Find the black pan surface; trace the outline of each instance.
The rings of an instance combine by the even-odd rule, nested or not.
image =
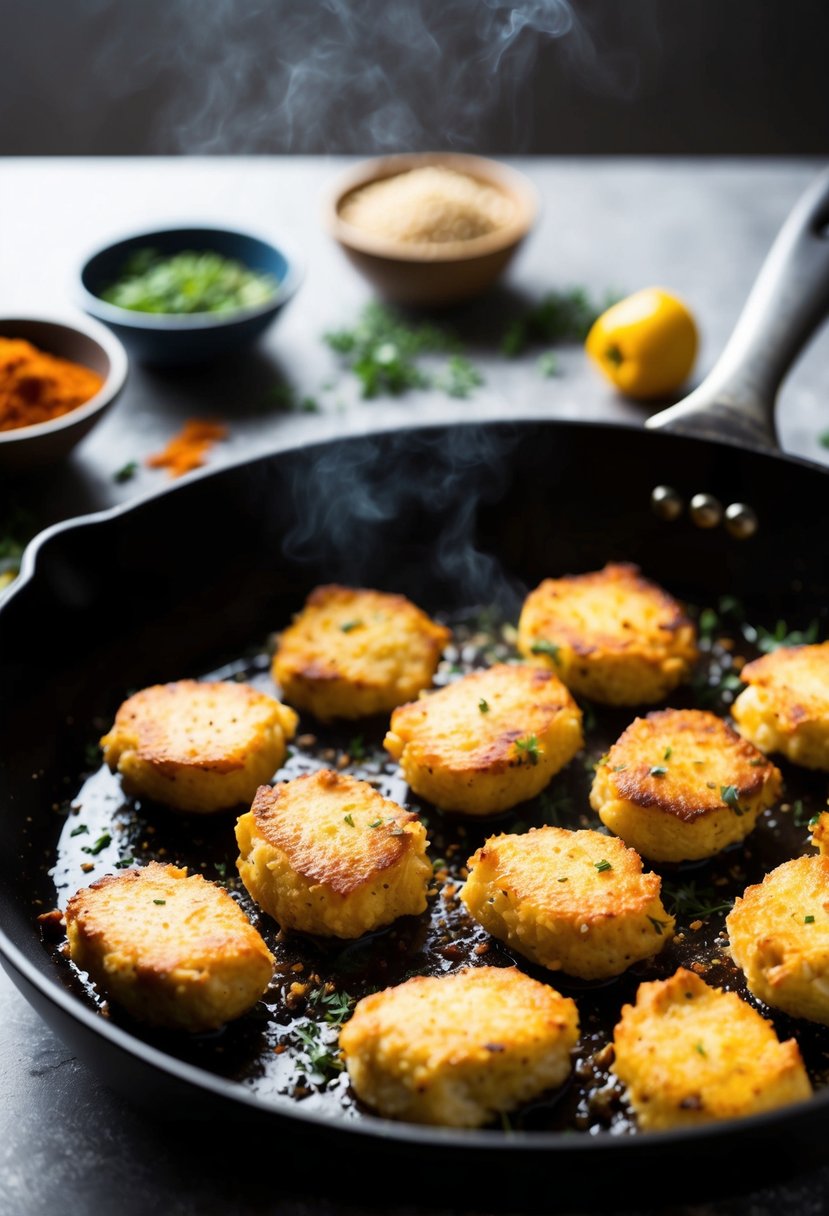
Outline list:
[[[143,1101],[173,1109],[273,1120],[308,1144],[400,1154],[428,1151],[432,1167],[489,1162],[495,1152],[536,1171],[554,1167],[561,1186],[577,1185],[587,1162],[602,1166],[592,1191],[634,1178],[645,1162],[686,1169],[701,1151],[709,1164],[773,1141],[776,1169],[821,1159],[816,1127],[826,1125],[829,1031],[779,1018],[778,1031],[798,1038],[819,1093],[811,1103],[770,1116],[676,1135],[636,1135],[602,1052],[622,1002],[633,998],[638,981],[701,962],[711,982],[743,990],[723,947],[721,909],[773,865],[808,848],[806,819],[825,804],[825,779],[785,768],[787,810],[768,814],[745,846],[701,866],[662,873],[685,938],[654,962],[602,987],[560,982],[581,1006],[583,1034],[573,1081],[563,1094],[518,1113],[506,1126],[471,1134],[390,1124],[361,1109],[332,1063],[338,1025],[353,998],[414,973],[450,970],[469,962],[510,963],[514,958],[467,919],[456,898],[464,860],[490,832],[558,821],[564,826],[597,825],[586,801],[594,762],[635,714],[604,709],[588,714],[588,747],[552,785],[548,796],[480,825],[446,817],[424,804],[436,873],[430,912],[354,944],[274,940],[274,928],[259,920],[280,963],[279,982],[265,1004],[220,1035],[185,1040],[149,1033],[110,1010],[106,1018],[60,952],[60,937],[41,932],[35,917],[115,866],[163,855],[224,882],[245,902],[234,877],[233,816],[200,821],[129,802],[90,748],[129,689],[185,675],[248,678],[269,688],[267,644],[316,583],[333,580],[400,591],[453,624],[457,638],[438,678],[509,652],[509,629],[525,591],[549,575],[597,568],[610,560],[629,560],[698,609],[731,601],[712,634],[735,641],[735,651],[711,650],[695,685],[671,703],[708,705],[727,714],[729,653],[753,654],[753,627],[825,630],[827,569],[820,535],[826,475],[804,462],[620,427],[517,422],[392,432],[273,455],[208,476],[133,507],[59,527],[40,541],[33,570],[0,612],[4,806],[0,876],[4,961],[21,987],[80,1055]],[[408,793],[379,749],[384,723],[324,732],[308,720],[284,777],[320,764],[341,764],[402,801]],[[650,491],[659,482],[754,506],[762,523],[756,539],[738,543],[722,529],[702,532],[685,519],[668,525],[650,513]]]

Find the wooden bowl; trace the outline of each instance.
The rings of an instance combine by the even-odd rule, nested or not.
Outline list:
[[[350,168],[334,182],[324,202],[324,219],[327,227],[349,259],[383,298],[395,303],[418,306],[446,306],[481,295],[500,276],[535,223],[538,212],[538,194],[526,176],[496,160],[456,153],[424,153],[386,156],[364,161]],[[374,234],[342,219],[342,204],[359,188],[419,167],[439,166],[460,172],[502,192],[513,202],[514,215],[507,224],[481,237],[446,242],[408,243]]]

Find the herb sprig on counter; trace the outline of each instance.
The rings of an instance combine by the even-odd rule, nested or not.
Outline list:
[[[457,339],[448,331],[430,324],[408,324],[402,317],[376,302],[370,302],[363,310],[356,324],[351,328],[333,331],[324,335],[325,343],[342,358],[346,367],[359,381],[363,398],[374,398],[383,394],[399,396],[412,389],[440,388],[455,397],[467,397],[483,380],[482,374],[462,355]],[[428,372],[422,363],[423,356],[450,355],[445,367],[435,374]]]
[[[617,292],[608,293],[600,300],[591,298],[587,290],[581,287],[574,287],[566,290],[549,292],[536,304],[512,322],[502,338],[501,352],[510,357],[518,356],[533,345],[567,342],[583,342],[594,322],[603,312],[620,298]],[[548,369],[544,374],[552,374]]]

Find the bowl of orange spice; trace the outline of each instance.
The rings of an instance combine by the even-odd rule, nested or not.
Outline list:
[[[94,322],[40,318],[0,318],[0,469],[6,472],[55,463],[69,453],[103,415],[119,395],[126,379],[128,361],[122,344],[104,327]]]

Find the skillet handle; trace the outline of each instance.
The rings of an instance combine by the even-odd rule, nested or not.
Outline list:
[[[776,393],[789,368],[829,309],[829,171],[824,171],[799,199],[780,231],[764,263],[728,343],[709,375],[693,392],[677,404],[650,417],[645,424],[648,428],[730,442],[758,449],[779,448],[774,419]]]

